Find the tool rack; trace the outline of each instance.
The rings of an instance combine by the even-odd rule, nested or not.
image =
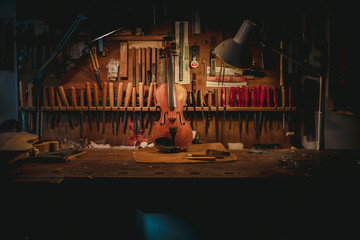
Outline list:
[[[155,59],[156,67],[155,80],[155,87],[159,85],[159,49],[165,46],[164,35],[159,35],[146,35],[142,36],[130,35],[108,36],[103,39],[104,55],[99,52],[96,54],[102,82],[111,83],[106,77],[106,65],[111,58],[120,59],[120,70],[123,76],[113,83],[113,89],[112,102],[110,101],[108,88],[106,99],[107,103],[104,107],[102,101],[102,90],[98,89],[99,101],[95,105],[93,85],[97,83],[93,76],[84,74],[81,69],[73,69],[64,76],[57,87],[53,87],[55,91],[55,100],[51,103],[48,96],[44,96],[44,105],[37,109],[34,100],[27,101],[33,92],[25,87],[25,83],[19,83],[20,97],[19,113],[34,114],[38,111],[45,113],[64,113],[72,115],[84,114],[97,112],[106,114],[119,112],[122,118],[117,124],[124,122],[124,112],[151,113],[150,122],[144,131],[151,140],[151,124],[158,119],[157,115],[160,111],[155,106],[152,99],[148,107],[149,96],[151,87],[144,83],[142,97],[140,98],[139,82],[137,78],[135,88],[136,100],[129,101],[128,106],[124,105],[126,92],[126,85],[133,82],[133,49],[148,49],[153,47],[152,53],[156,53],[151,62]],[[196,85],[194,90],[191,84],[182,84],[188,92],[194,92],[196,97],[195,102],[183,108],[186,119],[191,121],[192,128],[199,133],[201,141],[210,142],[222,142],[225,146],[229,142],[243,142],[244,147],[251,148],[253,143],[267,144],[276,143],[287,149],[291,146],[291,136],[294,135],[293,127],[286,123],[284,128],[279,128],[273,123],[266,121],[264,129],[256,130],[253,121],[253,113],[257,114],[263,112],[272,115],[273,122],[278,121],[281,114],[296,115],[297,107],[289,104],[284,94],[278,94],[278,107],[274,106],[272,98],[270,105],[258,106],[254,107],[250,103],[247,107],[239,105],[236,100],[233,106],[230,105],[230,87],[226,89],[226,104],[219,103],[215,95],[215,88],[221,92],[222,84],[217,87],[206,87],[206,80],[215,77],[209,75],[210,61],[209,57],[212,42],[218,43],[222,41],[221,32],[212,30],[199,34],[189,34],[189,46],[199,46],[198,63],[198,68],[190,68],[191,80],[192,74],[196,73]],[[82,137],[90,139],[103,139],[112,145],[127,145],[127,140],[130,134],[130,129],[123,129],[116,134],[112,134],[111,128],[113,124],[107,119],[105,123],[106,133],[92,129],[88,122],[84,120],[83,134],[79,134],[78,126],[70,127],[65,119],[54,128],[43,125],[43,138],[52,140],[64,138],[78,140]],[[280,67],[275,70],[264,70],[266,76],[252,78],[246,82],[250,92],[250,86],[274,86],[278,92],[285,91],[284,80],[280,81]],[[123,83],[123,89],[121,105],[117,105],[117,95],[118,83]],[[89,82],[91,87],[92,101],[90,107],[87,102],[86,82]],[[214,101],[208,107],[208,102],[204,101],[204,97],[209,91],[213,92]],[[258,50],[254,49],[254,63],[260,63]],[[245,129],[245,114],[249,116],[249,129]],[[91,59],[86,59],[82,65],[91,66]],[[237,113],[242,114],[243,122],[235,123],[239,121]],[[72,99],[71,87],[75,89],[75,100]],[[221,60],[216,57],[216,66],[221,66]],[[57,89],[61,86],[64,90],[63,96]],[[84,100],[79,99],[82,91],[84,95]],[[51,88],[51,84],[46,87],[46,93]],[[91,119],[92,125],[95,126],[95,119]],[[207,58],[206,64],[200,59]],[[138,75],[138,66],[136,66],[136,71]],[[63,103],[65,98],[68,103]],[[147,54],[145,58],[151,58]],[[61,131],[55,129],[61,127]],[[84,101],[83,106],[80,101]]]

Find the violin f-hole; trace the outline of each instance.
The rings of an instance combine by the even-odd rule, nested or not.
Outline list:
[[[159,124],[161,125],[159,126],[164,126],[166,122],[166,114],[168,114],[168,112],[165,112],[163,118],[163,122]]]
[[[186,124],[184,123],[183,123],[181,119],[182,119],[181,116],[180,112],[177,112],[178,116],[179,114],[179,119],[180,125],[184,126]]]

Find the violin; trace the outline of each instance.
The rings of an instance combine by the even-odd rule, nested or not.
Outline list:
[[[160,120],[153,123],[153,129],[152,136],[154,145],[160,150],[166,152],[178,152],[186,149],[191,144],[193,139],[192,134],[192,130],[190,125],[190,121],[186,121],[183,115],[183,108],[186,104],[187,92],[185,88],[179,84],[175,84],[172,57],[170,50],[170,44],[166,47],[167,71],[167,82],[160,85],[156,90],[154,94],[154,99],[156,108],[160,108]]]

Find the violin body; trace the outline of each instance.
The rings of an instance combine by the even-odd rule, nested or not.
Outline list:
[[[154,122],[152,135],[153,141],[156,147],[161,150],[169,152],[175,152],[183,150],[187,148],[191,144],[193,139],[192,130],[190,125],[190,121],[186,121],[183,115],[183,108],[186,104],[187,91],[184,87],[178,84],[173,83],[172,87],[176,97],[173,107],[169,106],[169,95],[169,88],[168,83],[162,83],[156,90],[154,96],[155,106],[161,108],[160,118],[158,122]]]

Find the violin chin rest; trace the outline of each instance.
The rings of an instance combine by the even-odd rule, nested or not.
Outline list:
[[[171,139],[164,137],[159,137],[161,138],[157,138],[154,142],[156,147],[160,150],[166,152],[175,153],[180,151],[180,148],[173,145]]]

